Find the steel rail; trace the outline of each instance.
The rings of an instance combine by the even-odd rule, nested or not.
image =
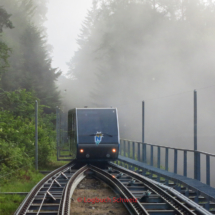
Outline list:
[[[89,169],[88,165],[86,165],[84,166],[75,172],[68,182],[63,192],[62,198],[60,203],[59,212],[58,210],[58,215],[69,215],[70,211],[70,205],[71,207],[70,200],[72,195],[75,189],[81,180],[87,176],[83,174]]]
[[[201,214],[208,215],[212,215],[212,213],[211,213],[207,210],[195,202],[191,200],[187,197],[182,194],[174,189],[174,188],[169,187],[159,182],[155,181],[151,180],[153,179],[146,178],[146,180],[152,181],[151,182],[156,184],[162,188],[169,191],[170,192],[174,195],[179,198],[187,204],[192,207]]]
[[[142,182],[148,189],[152,191],[163,199],[163,200],[174,208],[175,211],[176,209],[177,214],[184,214],[195,215],[195,213],[183,204],[168,193],[164,190],[157,186],[152,180],[148,180],[147,178],[136,173],[127,169],[118,166],[112,163],[108,164],[114,169],[129,176],[134,179],[140,181],[138,182]]]
[[[134,195],[114,176],[101,169],[95,166],[91,165],[90,164],[90,169],[94,171],[99,178],[104,180],[107,182],[108,180],[108,184],[115,188],[116,191],[120,193],[123,197],[124,198],[132,201],[126,201],[127,205],[132,212],[134,212],[131,214],[146,215],[150,215],[140,203],[139,201],[133,201],[136,199]],[[125,203],[124,201],[123,203]]]
[[[63,173],[64,172],[65,172],[71,168],[72,167],[67,167],[67,168],[62,171],[61,171],[58,173],[57,174],[54,180],[52,180],[51,184],[50,184],[48,189],[47,190],[44,194],[44,196],[41,203],[38,212],[37,210],[37,215],[39,215],[40,212],[44,202],[48,193],[50,195],[53,195],[49,192],[53,184],[56,183],[60,186],[61,186],[57,180]]]
[[[35,185],[35,186],[29,193],[23,201],[21,205],[18,208],[14,214],[15,215],[24,215],[26,214],[28,209],[32,203],[34,199],[34,198],[42,187],[43,187],[43,185],[55,175],[59,172],[60,172],[65,169],[67,169],[72,166],[75,165],[76,160],[74,160],[68,164],[65,165],[55,170],[49,174],[45,176],[42,180]],[[44,202],[44,197],[43,200]]]

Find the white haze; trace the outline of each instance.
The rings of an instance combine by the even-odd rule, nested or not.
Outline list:
[[[52,59],[53,59],[52,63],[53,67],[57,67],[61,69],[64,74],[67,72],[68,68],[67,62],[70,60],[77,48],[76,40],[78,35],[80,31],[81,25],[86,15],[88,10],[90,9],[92,4],[92,0],[49,0],[47,7],[48,7],[47,20],[45,26],[47,29],[48,43],[53,46],[53,54]]]
[[[214,59],[214,53],[210,46],[207,54],[202,60],[201,47],[194,47],[193,51],[192,60],[187,63],[187,67],[183,68],[179,59],[175,59],[174,56],[168,56],[167,61],[173,63],[171,68],[174,73],[163,71],[160,73],[151,74],[150,69],[153,64],[153,59],[149,63],[149,67],[141,68],[145,75],[141,74],[137,77],[127,77],[125,73],[120,79],[116,76],[112,76],[112,83],[117,80],[118,84],[116,95],[106,97],[105,93],[102,101],[96,101],[102,106],[112,106],[118,108],[120,125],[120,133],[122,138],[133,140],[141,141],[141,110],[142,100],[145,100],[145,142],[160,145],[182,148],[193,149],[193,90],[196,89],[198,98],[198,150],[215,153],[215,149],[214,145],[215,141],[215,102],[214,98],[215,90],[215,70]],[[92,84],[89,84],[91,80],[88,80],[88,84],[79,85],[77,81],[66,80],[65,77],[61,77],[59,83],[63,94],[64,105],[67,105],[66,109],[77,107],[82,107],[86,105],[93,106],[93,102],[89,95],[88,91],[92,91],[96,87]],[[166,54],[168,40],[166,44],[159,44],[157,50],[161,53]],[[156,33],[162,37],[162,31],[164,26],[160,26]],[[203,163],[202,170],[205,170],[205,157],[202,157]],[[191,170],[193,166],[192,161],[187,161]],[[112,89],[112,85],[107,89],[102,89],[104,92]],[[181,153],[178,154],[179,160],[182,165]],[[90,71],[89,65],[89,74],[95,75],[95,71]],[[133,47],[129,47],[135,54],[139,50],[133,51]],[[172,172],[173,166],[171,161],[170,169]],[[179,38],[184,36],[178,32]],[[191,176],[192,171],[189,171],[188,176]],[[178,172],[182,174],[181,167]],[[186,60],[185,55],[181,60]],[[185,44],[184,50],[186,51],[186,45],[190,44]],[[137,68],[142,64],[141,60]],[[151,50],[149,45],[149,56]],[[214,163],[213,158],[210,163]],[[169,157],[172,158],[172,152]],[[96,83],[93,79],[92,83]],[[203,174],[202,177],[205,181]]]

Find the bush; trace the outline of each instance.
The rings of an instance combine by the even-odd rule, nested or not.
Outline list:
[[[22,90],[11,92],[5,92],[3,96],[2,96],[4,104],[0,111],[0,167],[1,175],[9,171],[9,172],[24,167],[24,165],[33,166],[35,158],[35,118],[34,120],[35,110],[34,106],[36,98],[33,93]],[[39,166],[43,165],[47,163],[55,148],[55,143],[56,133],[54,129],[55,114],[44,114],[43,111],[44,106],[38,105],[38,160]],[[5,108],[10,109],[5,111]]]

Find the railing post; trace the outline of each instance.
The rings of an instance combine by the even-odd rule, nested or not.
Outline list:
[[[157,154],[157,167],[160,168],[160,147],[158,145],[158,147],[157,151],[158,149]]]
[[[124,153],[123,151],[124,157],[126,156],[125,148],[126,150],[125,141],[124,139],[123,142],[123,149]]]
[[[131,158],[130,145],[130,141],[128,141],[128,157]]]
[[[142,142],[142,162],[144,162],[144,144]]]
[[[177,174],[177,149],[174,149],[174,173]]]
[[[206,184],[210,186],[210,156],[208,155],[206,155]]]
[[[120,155],[122,155],[122,140],[120,138]]]
[[[187,176],[187,151],[184,151],[184,167],[183,168],[184,172],[184,176],[188,177]]]
[[[132,142],[132,153],[133,153],[132,157],[135,161],[135,142]]]
[[[197,164],[196,165],[197,169],[196,172],[197,176],[197,180],[201,181],[199,180],[201,180],[201,175],[200,171],[201,173],[200,167],[201,169],[200,160],[201,160],[200,157],[200,153],[198,152],[196,153],[197,161],[196,159]]]
[[[150,149],[151,153],[150,160],[150,165],[153,166],[153,145],[151,145],[151,151]]]
[[[138,141],[138,161],[140,161],[140,143]]]
[[[168,171],[168,157],[169,159],[168,152],[168,148],[166,148],[165,153],[165,170]]]
[[[147,163],[147,149],[146,146],[147,146],[144,142],[144,163]]]

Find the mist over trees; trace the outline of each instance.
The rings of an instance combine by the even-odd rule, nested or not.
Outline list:
[[[215,104],[212,98],[214,94],[215,48],[215,5],[214,1],[190,0],[177,1],[167,0],[138,0],[134,1],[124,0],[111,0],[105,1],[95,0],[84,21],[77,41],[79,48],[69,62],[69,70],[68,74],[72,80],[67,79],[62,77],[59,82],[60,89],[68,91],[64,94],[64,103],[68,108],[85,106],[94,107],[108,107],[113,106],[119,108],[119,114],[121,137],[141,141],[141,101],[146,100],[146,113],[145,140],[157,144],[179,147],[193,148],[193,90],[198,89],[198,132],[199,150],[211,150],[215,141],[214,112],[213,108]]]
[[[214,82],[215,78],[215,57],[214,53],[215,47],[215,2],[211,0],[131,0],[95,0],[84,21],[77,41],[79,48],[69,62],[69,70],[68,75],[72,80],[61,77],[59,84],[60,88],[68,90],[64,95],[64,103],[67,108],[82,107],[86,105],[90,107],[117,107],[119,112],[120,137],[138,141],[142,141],[141,134],[141,102],[145,100],[145,142],[154,144],[193,149],[193,90],[197,88],[198,100],[198,150],[215,153],[214,145],[215,139],[215,119],[214,108],[215,102],[214,98],[215,88]],[[170,165],[170,169],[174,167]]]
[[[55,82],[61,73],[58,69],[51,66],[50,47],[47,43],[46,35],[46,31],[43,25],[47,9],[46,6],[46,0],[0,0],[0,172],[1,170],[0,184],[8,180],[9,177],[22,179],[22,172],[26,170],[26,173],[31,170],[34,163],[35,147],[35,122],[34,118],[35,114],[35,100],[39,102],[38,113],[38,146],[39,168],[49,162],[56,146],[55,142],[56,138],[55,127],[55,108],[61,104],[59,91],[55,85]]]
[[[131,89],[135,89],[135,99],[139,99],[143,98],[143,92],[147,89],[147,97],[152,98],[155,94],[154,89],[160,87],[163,89],[163,94],[168,93],[169,89],[174,85],[175,90],[181,89],[181,84],[176,81],[173,83],[175,77],[183,78],[189,81],[191,86],[201,81],[203,86],[208,79],[214,77],[213,73],[215,56],[211,54],[214,49],[215,43],[213,39],[215,35],[214,19],[215,11],[215,5],[211,0],[206,4],[199,0],[192,1],[188,0],[180,1],[161,0],[149,1],[122,1],[118,0],[100,1],[94,1],[93,6],[83,24],[81,32],[77,41],[80,47],[70,62],[70,69],[69,74],[75,76],[80,85],[84,87],[85,94],[83,95],[91,99],[95,105],[103,106],[113,104],[118,104],[132,97]],[[204,71],[206,80],[198,79]],[[167,78],[169,82],[163,85]]]
[[[8,14],[11,14],[10,19],[14,27],[13,29],[5,29],[2,34],[1,39],[12,52],[8,53],[7,60],[8,64],[7,71],[2,74],[1,83],[2,90],[7,91],[11,91],[19,89],[25,89],[29,91],[35,92],[35,94],[40,100],[42,104],[48,106],[45,110],[46,112],[50,112],[54,111],[55,107],[60,105],[60,98],[59,93],[55,85],[55,82],[61,73],[57,68],[52,68],[51,63],[50,50],[50,46],[47,45],[46,32],[43,26],[47,9],[46,6],[46,1],[31,0],[26,1],[22,0],[1,0],[0,4]],[[4,53],[2,49],[0,53]]]

